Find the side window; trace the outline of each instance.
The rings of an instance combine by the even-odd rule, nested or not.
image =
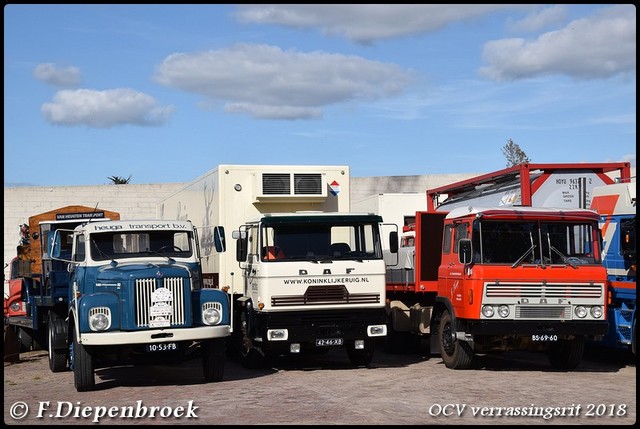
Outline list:
[[[447,224],[449,225],[445,225],[444,229],[443,238],[443,253],[448,255],[451,251],[452,226],[453,225]]]
[[[458,253],[458,244],[461,239],[469,238],[468,237],[468,224],[466,223],[461,223],[463,224],[458,224],[455,228],[455,244],[453,248],[454,253]]]
[[[75,252],[73,256],[73,260],[76,262],[80,262],[84,261],[86,257],[85,248],[85,236],[82,234],[76,237],[75,248]]]
[[[247,230],[249,243],[248,246],[248,251],[250,255],[252,254],[256,260],[259,259],[259,251],[258,247],[259,243],[258,236],[258,226],[253,226]]]

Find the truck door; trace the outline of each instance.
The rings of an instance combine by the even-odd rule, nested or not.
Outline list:
[[[461,314],[459,308],[463,307],[465,303],[465,297],[467,293],[465,289],[464,271],[465,267],[459,260],[459,241],[469,237],[469,222],[456,222],[454,223],[445,225],[444,239],[447,247],[449,247],[445,260],[443,255],[445,281],[449,298],[457,314]]]
[[[257,225],[253,225],[247,229],[248,250],[247,257],[247,266],[244,272],[245,286],[245,296],[248,296],[255,300],[257,298],[258,286],[258,277],[261,265],[260,262],[260,243],[258,231],[259,230]]]

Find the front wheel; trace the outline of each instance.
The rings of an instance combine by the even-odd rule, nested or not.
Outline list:
[[[569,340],[560,340],[552,345],[548,352],[548,358],[551,364],[555,368],[565,370],[575,369],[581,361],[584,353],[584,336],[577,336]]]
[[[94,365],[93,358],[83,345],[78,342],[77,335],[74,329],[72,348],[74,380],[75,387],[78,392],[89,391],[93,390],[95,388]]]
[[[457,340],[455,333],[455,328],[453,323],[453,319],[449,311],[445,310],[440,321],[438,332],[440,343],[440,352],[444,363],[447,368],[456,369],[468,369],[471,365],[473,357],[473,350],[469,342]]]
[[[256,369],[263,367],[265,361],[264,356],[260,351],[254,347],[251,331],[247,315],[247,311],[243,311],[241,314],[241,323],[242,341],[240,353],[240,361],[245,368]]]
[[[203,373],[205,381],[210,382],[217,382],[223,379],[225,359],[225,338],[220,338],[216,339],[204,340],[201,345],[202,351],[202,355]]]
[[[65,321],[53,312],[50,312],[49,315],[47,327],[48,333],[48,359],[50,370],[53,372],[61,372],[67,370],[68,353],[67,349],[61,351],[54,348],[55,341],[56,337],[56,327]],[[66,335],[66,331],[61,334],[57,334],[58,335]]]

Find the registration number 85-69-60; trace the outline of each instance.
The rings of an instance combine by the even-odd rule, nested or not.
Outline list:
[[[532,341],[545,342],[554,342],[558,340],[558,335],[553,335],[546,334],[542,335],[532,335]]]

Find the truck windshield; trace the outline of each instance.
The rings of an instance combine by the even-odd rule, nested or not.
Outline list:
[[[280,260],[305,260],[314,261],[382,259],[382,252],[379,231],[377,223],[365,223],[341,224],[318,223],[314,224],[304,223],[285,223],[287,224],[263,225],[261,229],[260,249],[260,258],[265,261]]]
[[[91,258],[96,261],[126,258],[138,258],[142,256],[155,255],[165,257],[190,257],[193,251],[191,244],[191,233],[183,231],[170,231],[121,232],[116,232],[95,233],[90,236],[90,246]]]
[[[473,238],[474,262],[486,264],[509,264],[515,267],[521,264],[561,264],[574,266],[588,264],[601,264],[598,231],[594,223],[557,221],[558,222],[475,220],[473,228]]]

